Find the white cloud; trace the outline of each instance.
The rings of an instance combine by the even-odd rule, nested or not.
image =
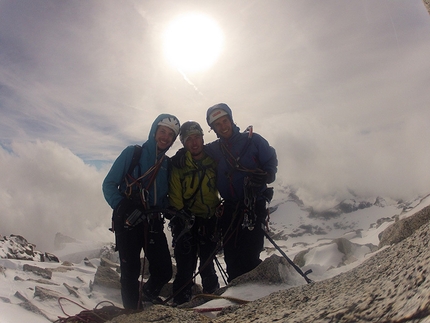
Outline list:
[[[206,108],[216,103],[225,102],[231,106],[235,120],[243,131],[250,124],[276,148],[279,158],[279,182],[299,187],[304,200],[318,204],[324,199],[335,200],[348,196],[348,188],[360,193],[409,197],[430,191],[426,169],[429,161],[428,145],[429,132],[426,120],[430,120],[428,78],[430,48],[429,19],[421,0],[391,2],[386,0],[353,2],[283,1],[238,1],[226,3],[184,1],[142,2],[132,1],[74,2],[4,1],[0,4],[0,144],[16,153],[20,147],[40,141],[39,145],[56,142],[58,147],[67,147],[84,169],[102,178],[102,174],[82,162],[108,166],[126,145],[140,143],[146,140],[150,125],[158,114],[165,112],[177,115],[181,121],[195,119],[208,131],[205,119]],[[171,18],[190,10],[207,13],[217,21],[225,36],[224,50],[213,67],[203,72],[187,75],[188,81],[165,61],[162,54],[162,35]],[[18,158],[8,177],[20,178],[21,169],[15,168],[23,160],[11,154],[7,159]],[[1,195],[6,203],[20,204],[11,193],[6,190]],[[41,205],[45,198],[32,191],[30,195]],[[205,132],[205,142],[213,141],[215,135]],[[181,146],[176,142],[169,155]],[[63,170],[50,163],[52,170]]]
[[[2,180],[0,185],[1,225],[1,234],[6,235],[13,233],[22,235],[35,244],[42,250],[51,250],[54,240],[55,233],[59,232],[79,239],[88,240],[113,241],[113,235],[106,230],[110,225],[111,210],[105,202],[101,190],[101,183],[107,170],[98,170],[86,164],[69,150],[64,148],[53,142],[37,141],[33,143],[13,144],[13,152],[8,152],[1,148],[0,155],[0,176]]]

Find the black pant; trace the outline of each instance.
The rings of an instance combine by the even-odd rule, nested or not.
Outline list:
[[[117,211],[113,215],[116,240],[116,246],[119,252],[121,275],[121,292],[124,309],[134,309],[138,308],[139,296],[139,277],[141,273],[141,251],[144,250],[146,258],[148,259],[150,276],[144,287],[151,295],[158,296],[161,289],[172,277],[172,264],[170,254],[166,237],[163,231],[163,220],[158,218],[147,220],[130,229],[124,228],[123,220],[124,216]]]
[[[203,291],[206,293],[213,293],[219,287],[217,275],[214,266],[213,258],[215,257],[215,252],[217,245],[217,241],[214,241],[213,236],[215,232],[215,227],[216,217],[207,220],[197,217],[192,229],[181,235],[184,225],[180,223],[175,224],[174,228],[172,228],[172,234],[176,237],[181,236],[175,242],[174,254],[176,259],[177,271],[173,284],[174,301],[179,304],[189,301],[191,297],[191,289],[193,284],[192,279],[197,266],[197,260],[200,260],[199,270],[202,282]]]
[[[262,224],[265,224],[267,213],[266,204],[265,200],[258,200],[255,207],[256,222],[252,231],[246,227],[242,227],[245,207],[242,203],[225,203],[222,218],[224,257],[227,266],[228,282],[239,276],[252,270],[261,263],[260,254],[263,249],[264,243],[264,230]]]

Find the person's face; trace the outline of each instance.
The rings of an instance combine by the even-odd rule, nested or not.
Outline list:
[[[167,149],[172,145],[175,138],[175,134],[173,130],[165,126],[161,125],[160,126],[159,125],[155,134],[155,140],[157,144],[157,148],[160,152]]]
[[[203,155],[203,146],[204,142],[203,140],[203,136],[199,134],[193,134],[188,137],[184,143],[184,146],[187,151],[189,151],[194,159],[199,159],[204,156]]]
[[[216,120],[212,123],[212,127],[219,137],[223,139],[228,139],[232,136],[233,132],[232,122],[231,122],[230,118],[226,115],[225,115]]]

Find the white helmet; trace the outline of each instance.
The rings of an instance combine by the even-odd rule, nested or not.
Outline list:
[[[167,117],[158,122],[158,126],[163,125],[161,126],[165,126],[173,130],[175,134],[175,136],[177,136],[179,132],[180,126],[179,120],[175,117],[171,116],[173,117]]]

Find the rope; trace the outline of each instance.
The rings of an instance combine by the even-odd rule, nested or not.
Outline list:
[[[153,165],[141,176],[136,179],[135,179],[129,174],[125,177],[125,181],[126,185],[125,194],[128,198],[131,196],[132,192],[132,187],[135,185],[139,185],[137,186],[141,187],[141,180],[147,176],[152,173],[151,178],[150,176],[148,184],[146,188],[147,191],[154,181],[164,159],[164,155]],[[141,197],[143,205],[145,205],[145,198],[141,193]],[[127,176],[131,178],[131,183],[127,178]]]
[[[134,312],[131,310],[126,310],[115,306],[112,302],[108,301],[104,301],[100,302],[91,310],[86,308],[80,304],[74,301],[64,297],[60,297],[58,300],[59,305],[62,311],[67,317],[60,317],[53,323],[65,323],[69,322],[78,323],[103,323],[110,320],[119,315],[124,314],[129,314]],[[63,299],[74,304],[84,309],[80,313],[73,316],[66,313],[61,302]],[[101,308],[98,308],[100,304],[104,303],[108,303],[110,306],[105,306]]]

